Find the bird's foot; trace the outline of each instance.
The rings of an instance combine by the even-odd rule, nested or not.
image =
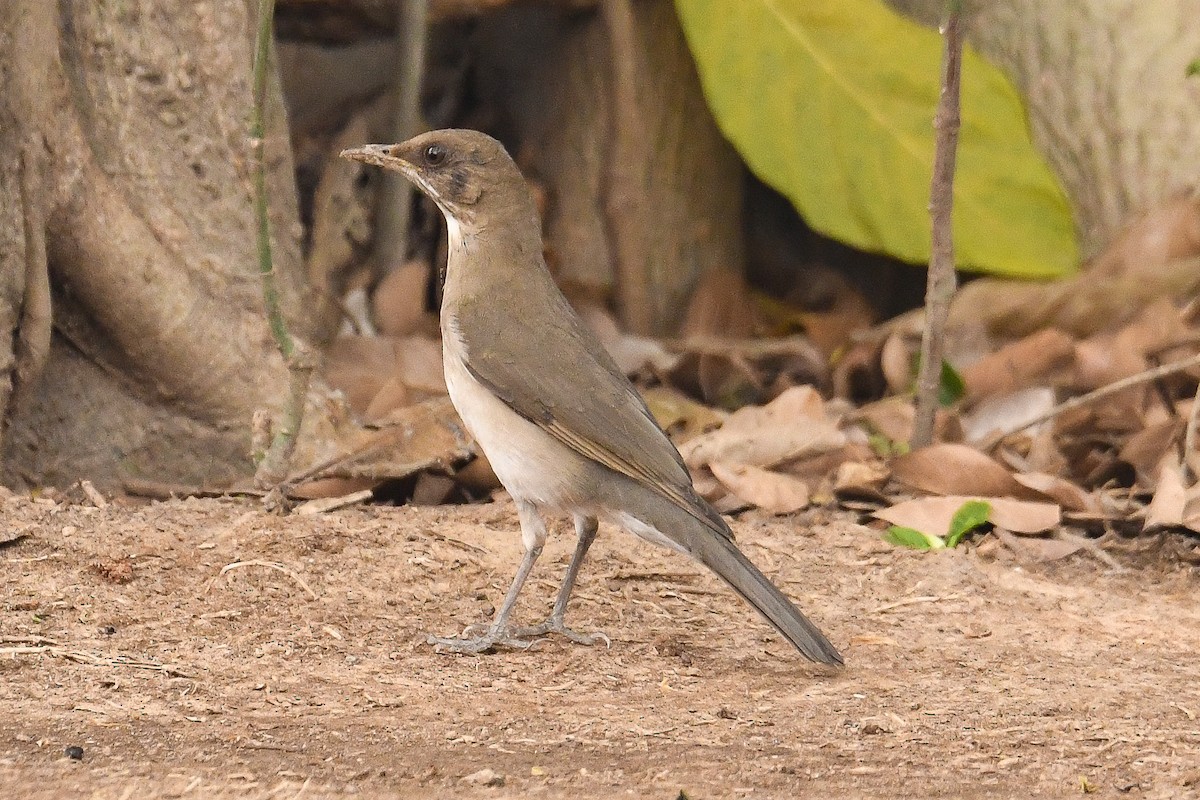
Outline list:
[[[551,616],[544,622],[535,626],[517,628],[512,633],[515,637],[526,638],[532,638],[541,637],[555,632],[575,643],[586,646],[591,646],[603,641],[606,648],[611,648],[611,641],[603,632],[595,632],[589,635],[580,633],[571,629],[566,626],[562,617]]]
[[[501,647],[520,650],[527,650],[533,647],[540,639],[525,636],[520,632],[508,628],[475,624],[465,629],[461,637],[445,637],[429,636],[426,641],[440,651],[445,652],[480,654],[492,652]]]

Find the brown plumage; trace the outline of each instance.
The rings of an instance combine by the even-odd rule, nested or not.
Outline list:
[[[564,614],[577,573],[601,519],[696,559],[719,575],[808,658],[838,665],[843,659],[821,632],[737,549],[726,521],[697,494],[679,453],[654,420],[641,397],[559,292],[543,260],[540,225],[530,192],[513,161],[498,141],[476,131],[446,130],[423,134],[397,146],[370,145],[345,151],[342,156],[401,172],[437,203],[447,219],[449,250],[441,319],[446,380],[452,401],[518,507],[526,555],[493,624],[475,638],[434,640],[453,650],[479,652],[499,645],[528,646],[528,637],[556,631],[585,644],[595,640],[565,627]],[[509,613],[547,537],[541,513],[572,514],[580,538],[549,621],[533,628],[509,628]]]

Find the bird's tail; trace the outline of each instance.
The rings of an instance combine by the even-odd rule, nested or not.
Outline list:
[[[815,662],[833,665],[844,664],[841,655],[824,635],[730,540],[718,535],[701,536],[691,552],[699,561],[712,570],[751,605],[805,656]]]

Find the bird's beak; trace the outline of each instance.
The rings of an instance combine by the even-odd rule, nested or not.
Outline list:
[[[339,154],[342,158],[401,172],[407,177],[415,178],[416,170],[409,162],[392,154],[394,145],[386,145],[370,144],[344,150]]]

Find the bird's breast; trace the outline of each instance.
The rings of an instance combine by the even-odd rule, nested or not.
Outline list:
[[[567,448],[540,427],[517,413],[472,375],[466,366],[469,353],[452,314],[443,309],[442,327],[444,374],[449,395],[464,424],[486,456],[499,481],[515,499],[529,501],[547,510],[569,512],[586,508],[591,465],[577,454]]]

